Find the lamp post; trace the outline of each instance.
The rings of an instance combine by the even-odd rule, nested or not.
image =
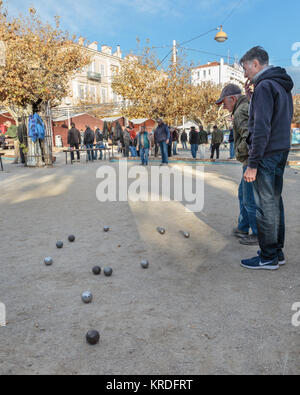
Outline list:
[[[71,129],[70,114],[70,110],[71,102],[69,98],[68,98],[65,103],[67,106],[68,123],[68,127],[69,131]]]

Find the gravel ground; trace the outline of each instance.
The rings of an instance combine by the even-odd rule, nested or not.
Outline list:
[[[237,190],[242,168],[235,164],[205,166],[205,207],[200,214],[187,213],[182,202],[131,202],[99,203],[96,198],[96,173],[99,163],[64,166],[64,157],[60,155],[54,169],[28,169],[5,162],[5,172],[0,172],[1,256],[0,301],[6,304],[8,325],[0,330],[0,374],[172,374],[300,374],[300,329],[292,326],[292,304],[300,301],[299,223],[300,203],[300,175],[292,168],[286,169],[285,196],[287,220],[287,247],[288,265],[275,272],[252,272],[239,267],[240,258],[255,256],[257,247],[242,247],[231,235],[238,213]],[[93,327],[101,332],[101,342],[96,346],[86,345],[85,333]],[[113,277],[95,276],[90,271],[96,265],[113,267]],[[93,303],[87,306],[81,302],[81,292],[91,290],[94,297]],[[47,267],[42,263],[45,256],[53,256],[54,266]],[[142,258],[150,260],[149,269],[145,270],[139,266]],[[167,231],[164,236],[158,235],[156,226],[164,226]],[[68,243],[68,234],[76,234],[76,243]],[[191,231],[191,239],[184,239],[181,230]],[[64,249],[58,250],[55,246],[57,240],[64,241]],[[104,224],[112,227],[109,233],[102,232]]]

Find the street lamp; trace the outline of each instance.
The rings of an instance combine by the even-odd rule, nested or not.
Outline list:
[[[68,127],[69,131],[71,129],[70,116],[70,110],[71,102],[69,98],[67,99],[66,99],[65,103],[67,107],[68,121]]]
[[[216,33],[215,39],[217,42],[222,43],[229,39],[228,38],[227,34],[223,31],[223,27],[222,25],[217,29],[220,30],[217,34]]]

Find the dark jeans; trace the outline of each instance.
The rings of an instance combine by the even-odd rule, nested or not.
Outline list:
[[[254,195],[257,208],[257,215],[258,237],[263,259],[272,260],[278,256],[278,252],[284,248],[285,236],[285,221],[283,201],[282,197],[283,183],[283,177],[289,152],[286,151],[261,160],[258,167],[257,176],[256,180],[253,184],[254,188]]]
[[[101,150],[100,151],[95,151],[95,159],[97,159],[97,153],[99,152],[99,159],[102,160],[103,158],[103,151]],[[100,149],[102,146],[103,148],[103,142],[98,142],[100,143],[97,143],[95,147],[96,149]]]
[[[242,176],[242,179],[239,188],[240,216],[239,214],[238,226],[239,230],[245,232],[249,232],[249,228],[252,230],[252,234],[257,235],[256,206],[254,196],[253,187],[253,183],[247,183]],[[243,167],[243,176],[247,168],[247,167]]]
[[[191,150],[192,156],[195,160],[196,159],[198,150],[198,144],[191,144]]]
[[[212,160],[214,158],[214,154],[216,150],[217,159],[219,159],[219,157],[220,145],[222,144],[218,143],[216,144],[212,144],[211,151],[211,158]]]
[[[182,143],[182,149],[187,150],[188,148],[187,147],[187,143],[188,142],[184,141]]]
[[[72,147],[70,148],[75,148],[77,150],[79,149],[79,144],[75,144],[70,146]],[[74,161],[74,153],[75,152],[71,151],[71,161]],[[76,151],[77,156],[77,160],[80,160],[80,153],[79,151]]]
[[[231,142],[230,145],[230,158],[233,159],[235,158],[235,146],[234,142]]]
[[[125,144],[124,149],[124,157],[129,157],[129,144]]]
[[[149,148],[142,148],[140,149],[141,155],[141,161],[143,165],[148,165],[149,152]]]
[[[164,163],[168,164],[168,147],[166,143],[167,142],[161,142],[160,144],[159,142],[161,153],[162,159],[162,163]]]
[[[89,161],[96,160],[96,159],[94,155],[94,149],[93,151],[94,145],[92,144],[86,144],[86,145],[88,156]]]

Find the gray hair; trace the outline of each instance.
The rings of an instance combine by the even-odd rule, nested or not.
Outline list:
[[[256,46],[251,49],[241,58],[240,63],[242,65],[247,62],[252,62],[256,59],[262,66],[270,64],[269,63],[269,56],[267,52],[260,46]]]

